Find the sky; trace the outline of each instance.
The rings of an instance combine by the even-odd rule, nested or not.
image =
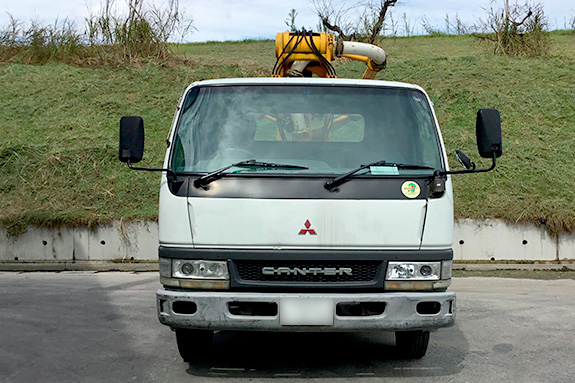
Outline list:
[[[256,39],[273,39],[277,33],[288,29],[285,22],[291,9],[297,10],[296,24],[298,28],[317,29],[318,18],[311,0],[293,0],[289,2],[262,0],[179,0],[181,9],[185,11],[186,16],[192,18],[195,29],[192,34],[186,36],[184,41],[193,42]],[[486,10],[490,8],[491,0],[400,0],[395,7],[391,8],[393,16],[398,24],[402,24],[404,14],[415,34],[425,33],[421,23],[424,19],[435,28],[444,30],[446,14],[452,20],[457,16],[466,24],[473,24],[481,17],[486,17]],[[77,26],[83,28],[84,18],[92,12],[96,13],[103,1],[97,0],[1,0],[0,12],[0,28],[8,24],[8,15],[25,22],[36,20],[48,24],[64,19],[73,20]],[[536,2],[542,4],[551,29],[564,29],[570,19],[575,18],[575,0],[540,0]],[[334,4],[345,6],[355,3],[355,1],[332,0]],[[124,8],[125,0],[115,0],[119,13]],[[492,4],[498,9],[504,0],[497,0]],[[166,0],[153,0],[158,6]],[[404,29],[399,27],[399,34]]]

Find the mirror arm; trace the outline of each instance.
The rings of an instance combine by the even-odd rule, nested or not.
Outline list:
[[[492,170],[496,167],[496,160],[497,156],[495,151],[493,151],[492,164],[489,168],[481,169],[475,169],[475,167],[472,169],[466,170],[462,170],[444,171],[436,170],[434,174],[434,177],[440,177],[448,175],[459,174],[464,174],[477,173],[488,172]]]
[[[128,158],[127,163],[128,167],[132,170],[144,171],[155,172],[161,171],[162,172],[167,172],[168,176],[172,177],[173,179],[177,179],[177,174],[173,171],[171,169],[155,168],[146,168],[136,167],[132,166],[131,162]]]

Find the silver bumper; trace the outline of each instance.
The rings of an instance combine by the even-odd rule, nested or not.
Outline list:
[[[159,289],[157,293],[157,308],[160,322],[172,328],[184,328],[226,330],[298,331],[358,331],[379,329],[391,331],[412,330],[431,330],[443,327],[452,326],[455,320],[455,293],[451,292],[408,293],[404,292],[348,294],[311,293],[307,294],[287,293],[253,293],[195,292],[169,291]],[[333,302],[333,315],[329,324],[315,325],[285,325],[282,316],[282,302],[295,300],[329,302],[328,306]],[[338,316],[335,309],[338,303],[347,304],[348,303],[381,302],[385,303],[385,310],[381,315],[359,316]],[[256,302],[275,303],[278,307],[277,314],[264,316],[234,315],[230,312],[229,304]],[[183,302],[196,308],[195,312],[186,314],[174,312],[174,302]],[[436,308],[439,303],[438,312],[431,314],[420,313],[422,305],[418,306],[419,302],[428,306],[431,301]]]

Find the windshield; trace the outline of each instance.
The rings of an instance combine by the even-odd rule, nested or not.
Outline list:
[[[406,174],[432,174],[434,169],[442,169],[439,141],[430,108],[423,92],[409,89],[342,86],[262,85],[243,85],[193,88],[186,97],[175,137],[171,162],[172,169],[177,172],[211,172],[237,162],[253,159],[257,161],[301,166],[303,169],[283,168],[231,168],[229,172],[240,173],[257,172],[291,174],[342,174],[365,164],[381,161],[391,163],[417,165],[413,167],[375,166],[358,173],[376,176]]]

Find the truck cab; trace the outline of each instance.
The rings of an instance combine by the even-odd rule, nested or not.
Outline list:
[[[207,80],[190,84],[181,99],[169,136],[165,161],[162,170],[159,204],[159,266],[162,288],[157,293],[158,320],[175,331],[180,355],[188,362],[206,353],[217,330],[276,331],[394,331],[399,352],[406,358],[421,358],[426,354],[430,331],[454,325],[456,308],[456,294],[447,290],[452,279],[453,201],[451,174],[477,171],[474,164],[462,153],[460,158],[468,170],[450,172],[438,123],[427,93],[417,85],[385,81],[327,78],[290,77]],[[477,132],[481,156],[494,159],[501,154],[499,114],[491,108],[478,112]],[[143,157],[143,119],[125,116],[121,121],[120,158],[131,166]]]

